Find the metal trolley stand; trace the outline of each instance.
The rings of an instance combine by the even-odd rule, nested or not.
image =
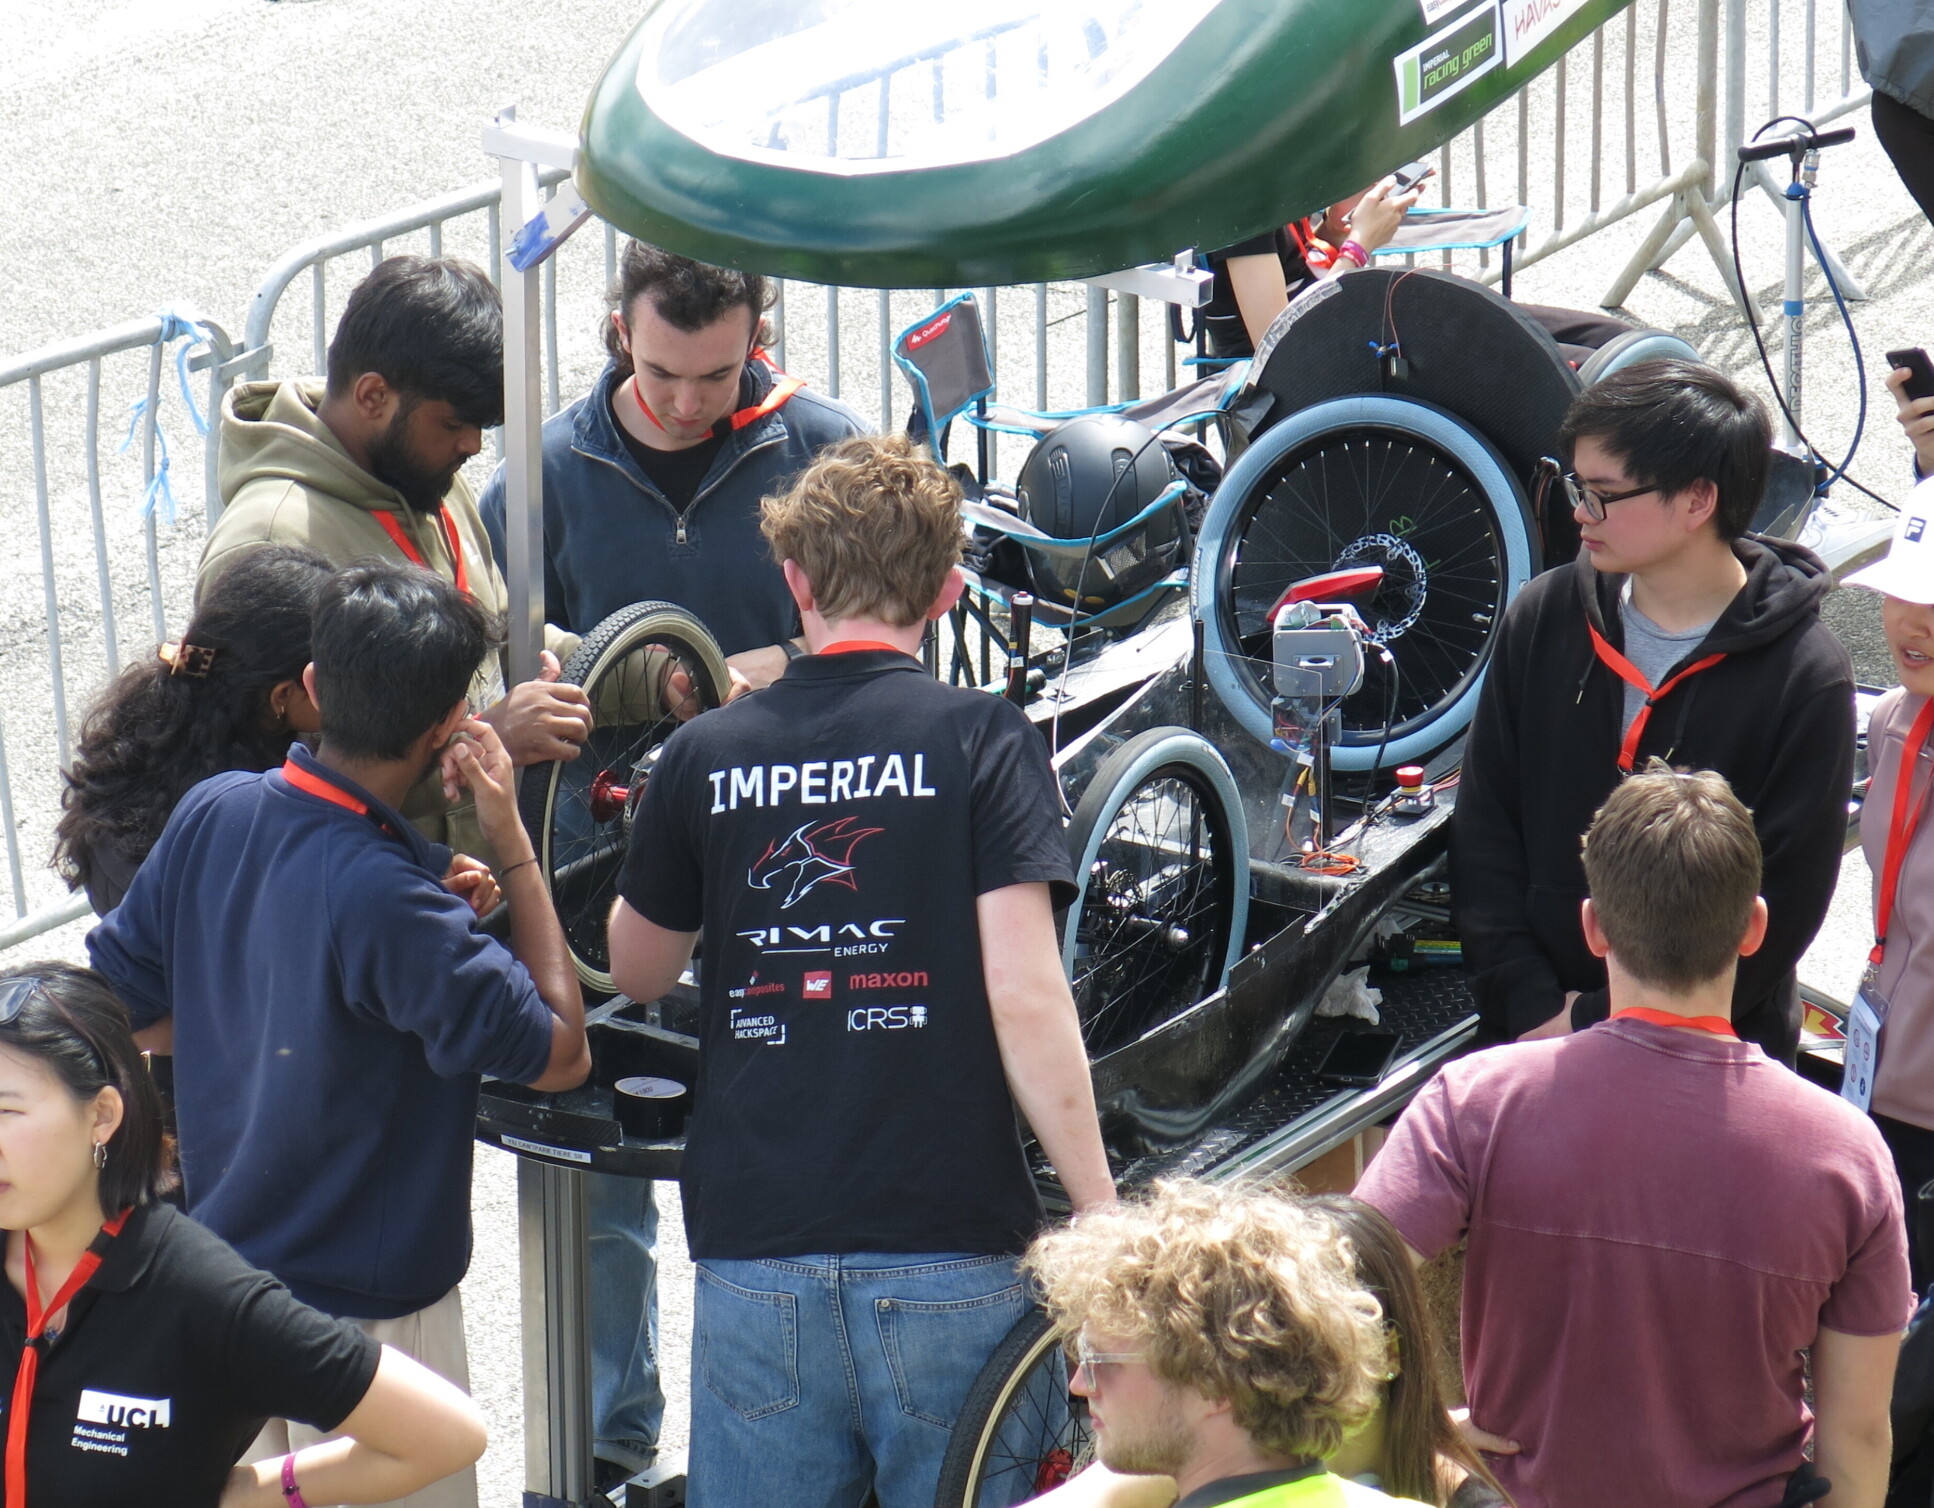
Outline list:
[[[525,1414],[525,1508],[589,1508],[593,1501],[593,1428],[588,1303],[587,1172],[653,1180],[677,1178],[683,1147],[682,1139],[644,1142],[628,1137],[614,1116],[612,1082],[627,1075],[654,1073],[692,1083],[698,1046],[694,1038],[655,1025],[659,1006],[642,1007],[620,997],[587,1013],[594,1067],[590,1082],[575,1090],[550,1095],[495,1082],[486,1084],[479,1112],[478,1140],[517,1154]],[[644,1508],[663,1499],[639,1496],[635,1489],[627,1494],[627,1508]]]

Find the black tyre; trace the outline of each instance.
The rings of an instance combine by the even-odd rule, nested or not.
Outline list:
[[[628,844],[633,813],[657,749],[681,723],[670,707],[674,672],[689,679],[691,700],[700,711],[719,706],[729,680],[722,654],[713,637],[690,612],[663,602],[640,602],[612,614],[587,634],[563,671],[564,680],[583,687],[592,704],[594,729],[576,760],[535,765],[525,771],[520,784],[520,806],[582,983],[595,992],[613,994],[606,928]]]
[[[962,1406],[940,1473],[935,1508],[1007,1508],[1049,1491],[1089,1464],[1093,1454],[1085,1400],[1069,1394],[1066,1357],[1045,1312],[1034,1307],[1018,1321],[982,1369]]]
[[[1138,734],[1104,759],[1082,796],[1067,836],[1079,891],[1063,922],[1063,954],[1091,1060],[1129,1043],[1219,989],[1242,948],[1248,909],[1248,836],[1241,800],[1227,763],[1211,743],[1188,729],[1164,726]]]
[[[1256,739],[1270,740],[1273,669],[1270,612],[1286,588],[1300,580],[1353,565],[1383,567],[1385,581],[1364,609],[1372,634],[1394,659],[1394,673],[1373,653],[1361,689],[1342,704],[1343,736],[1332,757],[1339,770],[1360,771],[1423,760],[1462,732],[1471,716],[1503,609],[1540,565],[1523,492],[1492,446],[1452,415],[1414,400],[1374,395],[1335,399],[1300,411],[1264,432],[1230,470],[1205,517],[1192,583],[1204,631],[1206,676],[1231,713]]]

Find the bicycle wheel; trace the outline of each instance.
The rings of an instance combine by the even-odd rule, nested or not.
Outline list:
[[[1146,730],[1105,758],[1080,799],[1068,836],[1079,892],[1063,923],[1063,953],[1090,1057],[1097,1059],[1193,1006],[1221,986],[1242,948],[1248,908],[1248,838],[1241,800],[1229,768],[1213,745],[1188,729],[1171,727]]]
[[[719,706],[729,679],[719,647],[695,616],[666,602],[640,602],[613,613],[585,636],[561,677],[584,688],[593,708],[593,731],[575,760],[531,766],[520,781],[520,804],[580,979],[589,990],[616,993],[609,971],[607,924],[629,840],[632,818],[658,749],[681,722],[668,705],[675,697],[674,672],[690,679],[690,696],[701,711]]]
[[[1377,644],[1390,653],[1395,669],[1372,650],[1362,688],[1342,704],[1343,736],[1333,756],[1336,769],[1358,771],[1416,762],[1450,742],[1469,722],[1498,623],[1507,604],[1540,564],[1522,491],[1491,446],[1452,415],[1414,400],[1374,395],[1319,402],[1266,431],[1230,470],[1206,517],[1194,572],[1195,609],[1204,626],[1206,676],[1244,729],[1265,743],[1271,737],[1272,661],[1270,610],[1288,586],[1305,578],[1354,565],[1381,565],[1386,577],[1364,612]]]
[[[935,1508],[1009,1508],[1059,1486],[1093,1459],[1085,1401],[1068,1393],[1067,1361],[1046,1313],[1037,1307],[1022,1316],[983,1367],[962,1406],[940,1472]]]

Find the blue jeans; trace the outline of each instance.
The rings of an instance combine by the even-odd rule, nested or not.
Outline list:
[[[1013,1258],[982,1255],[869,1253],[750,1261],[702,1261],[697,1263],[688,1503],[694,1508],[853,1508],[872,1487],[882,1508],[930,1508],[957,1412],[985,1361],[1028,1306]]]
[[[652,1181],[592,1172],[588,1175],[589,1305],[595,1438],[600,1454],[635,1469],[647,1463],[656,1450],[664,1409],[657,1354],[658,1333],[656,1240],[658,1219]]]

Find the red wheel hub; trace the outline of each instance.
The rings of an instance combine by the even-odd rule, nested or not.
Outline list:
[[[588,806],[594,821],[601,824],[610,822],[622,815],[630,795],[629,786],[621,782],[620,778],[614,771],[602,770],[594,777],[590,789]]]
[[[1057,1447],[1048,1451],[1037,1470],[1034,1488],[1037,1495],[1064,1484],[1072,1474],[1074,1463],[1072,1453],[1064,1447]]]

